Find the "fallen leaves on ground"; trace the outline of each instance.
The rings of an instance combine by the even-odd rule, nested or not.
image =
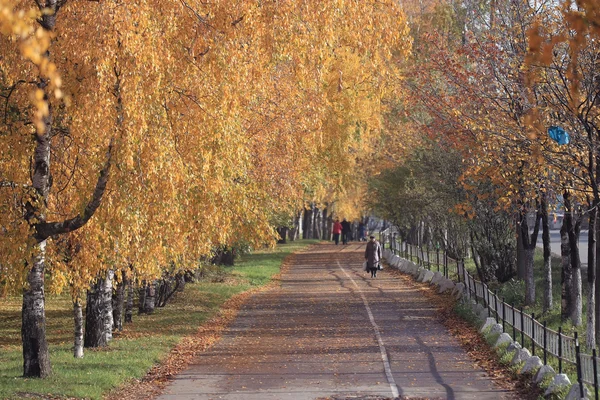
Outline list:
[[[186,337],[173,349],[165,360],[151,369],[146,376],[139,380],[132,380],[107,395],[104,400],[144,400],[153,398],[161,394],[173,377],[185,369],[197,355],[209,348],[220,338],[222,333],[235,318],[240,309],[250,296],[262,291],[269,290],[279,285],[281,275],[289,266],[289,257],[282,266],[281,272],[273,277],[270,283],[262,287],[256,288],[234,296],[225,302],[217,315],[202,325],[194,336]]]

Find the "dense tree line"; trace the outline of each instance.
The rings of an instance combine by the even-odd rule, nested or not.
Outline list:
[[[334,0],[330,2],[199,1],[183,0],[135,2],[116,0],[81,2],[68,0],[1,0],[0,5],[0,89],[2,117],[0,143],[0,284],[5,295],[23,290],[22,334],[25,376],[47,377],[51,372],[45,333],[44,291],[70,291],[74,304],[76,356],[83,355],[81,346],[105,346],[111,338],[111,331],[133,317],[133,290],[139,290],[139,312],[149,312],[165,303],[185,282],[185,274],[196,269],[200,260],[218,259],[225,262],[239,249],[272,243],[278,238],[276,227],[290,226],[305,208],[324,218],[310,225],[314,235],[326,234],[328,215],[356,215],[364,184],[353,184],[355,177],[368,173],[364,162],[380,150],[386,103],[397,94],[401,63],[412,46],[404,14],[396,2]]]
[[[561,285],[563,296],[560,306],[563,318],[578,326],[582,324],[583,291],[578,242],[579,233],[584,222],[589,225],[587,292],[587,345],[594,348],[600,331],[597,238],[598,176],[600,155],[598,109],[600,90],[598,78],[598,5],[592,1],[540,2],[522,1],[455,1],[447,2],[427,1],[410,11],[409,18],[414,44],[411,73],[404,84],[410,99],[399,108],[407,130],[422,133],[404,157],[400,167],[372,179],[371,186],[380,193],[376,199],[388,196],[384,203],[377,201],[372,205],[397,224],[406,240],[419,240],[430,245],[439,243],[457,258],[472,254],[481,280],[505,282],[515,277],[525,282],[524,304],[531,305],[536,301],[533,258],[538,236],[542,234],[544,245],[544,310],[552,309],[552,285]],[[562,249],[561,282],[552,282],[548,226],[553,213],[564,214],[561,231]]]

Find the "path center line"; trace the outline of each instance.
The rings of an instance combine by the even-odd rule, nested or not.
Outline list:
[[[377,324],[371,311],[368,301],[360,288],[354,280],[340,264],[337,260],[337,265],[342,271],[351,281],[357,290],[361,297],[374,330],[378,343],[382,359],[387,380],[390,386],[393,398],[399,397],[399,392],[392,373],[387,353]]]

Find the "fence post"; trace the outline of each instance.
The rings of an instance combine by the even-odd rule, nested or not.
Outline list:
[[[440,272],[440,259],[439,248],[436,248],[436,258],[437,272]]]
[[[490,298],[490,291],[488,286],[486,284],[485,289],[486,293],[485,295],[487,300],[488,316],[489,317],[491,317],[492,316]]]
[[[499,321],[498,303],[497,290],[495,290],[494,293],[494,304],[495,318],[497,324]]]
[[[580,398],[584,398],[584,390],[582,376],[582,369],[580,357],[580,347],[578,339],[578,334],[579,333],[575,332],[576,354],[577,381],[578,381],[580,392]]]
[[[424,256],[423,247],[421,244],[420,248],[421,258],[420,256],[421,260],[420,264],[424,267],[425,267],[425,261]]]
[[[598,382],[597,361],[597,355],[595,347],[592,352],[593,358],[593,367],[594,381],[594,385],[595,399],[598,400],[599,396],[598,387]]]
[[[535,356],[535,313],[532,313],[531,315],[532,333],[532,338],[531,336],[532,342],[532,356]]]
[[[447,251],[444,251],[444,274],[445,278],[448,278],[448,256]]]
[[[525,348],[524,343],[524,318],[523,307],[520,307],[520,311],[521,327],[521,347],[524,348]]]
[[[547,321],[544,321],[543,324],[543,349],[544,365],[547,365]]]
[[[558,333],[558,354],[559,370],[559,374],[562,374],[562,326],[559,326]]]
[[[473,295],[472,297],[471,288],[471,283],[470,279],[466,279],[467,286],[467,290],[469,297],[469,299],[472,299]]]
[[[505,305],[505,301],[504,303],[505,298],[503,296],[502,301],[502,324],[503,332],[505,332],[505,314],[506,310]]]
[[[395,231],[392,235],[392,251],[395,256],[397,253],[397,248],[396,235],[397,235]]]
[[[460,271],[459,264],[459,260],[456,260],[457,275],[458,283],[462,282],[461,281]]]
[[[512,310],[512,318],[513,332],[513,336],[514,340],[518,340],[516,338],[516,325],[515,316],[515,312],[514,301],[511,306]]]

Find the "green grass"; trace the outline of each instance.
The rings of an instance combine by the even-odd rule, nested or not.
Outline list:
[[[100,399],[110,390],[133,378],[142,378],[152,366],[166,357],[171,349],[184,337],[195,333],[200,325],[215,314],[226,300],[249,289],[267,284],[279,271],[283,259],[291,253],[318,241],[301,240],[278,246],[273,250],[258,251],[241,257],[234,267],[214,268],[200,282],[187,285],[184,292],[178,294],[166,307],[158,309],[151,315],[134,316],[134,322],[126,326],[124,332],[117,335],[107,348],[93,351],[86,349],[84,359],[75,359],[72,354],[73,324],[70,299],[64,296],[48,296],[46,300],[47,335],[53,372],[50,378],[42,379],[26,379],[22,377],[22,353],[20,339],[20,298],[0,298],[0,399],[62,397]]]

